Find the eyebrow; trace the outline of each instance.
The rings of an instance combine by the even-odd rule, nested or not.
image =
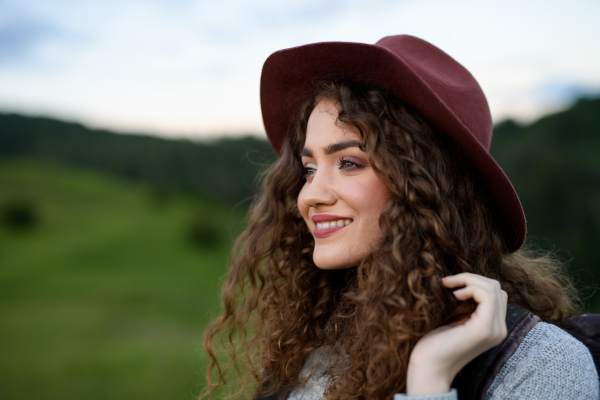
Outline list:
[[[350,141],[345,141],[331,144],[324,148],[323,149],[325,155],[330,155],[334,153],[338,152],[347,148],[356,147],[361,148],[360,142],[355,140]],[[300,154],[301,157],[305,156],[309,157],[313,157],[312,152],[305,147]]]

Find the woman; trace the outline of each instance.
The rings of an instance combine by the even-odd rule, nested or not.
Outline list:
[[[261,102],[267,136],[280,158],[265,175],[263,191],[250,212],[247,229],[236,242],[229,276],[223,291],[224,314],[208,329],[204,343],[212,360],[209,369],[209,397],[235,368],[241,385],[235,395],[293,399],[386,399],[407,397],[453,399],[466,393],[457,382],[472,379],[468,369],[476,357],[502,342],[507,332],[505,320],[508,300],[536,314],[546,322],[531,325],[521,343],[482,392],[488,398],[598,398],[598,380],[591,356],[584,346],[554,325],[574,314],[572,290],[556,264],[547,258],[533,258],[519,250],[525,238],[525,218],[515,190],[488,152],[491,136],[491,118],[483,92],[469,72],[439,49],[419,39],[404,35],[384,38],[375,45],[352,43],[319,43],[276,52],[265,62],[261,83]],[[221,363],[214,352],[218,342],[227,350]]]

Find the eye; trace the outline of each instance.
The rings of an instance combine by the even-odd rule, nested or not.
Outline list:
[[[311,167],[307,166],[304,166],[302,169],[302,174],[304,179],[308,179],[308,178],[313,176],[316,172],[316,168]]]
[[[314,175],[312,174],[316,173],[316,169],[309,167],[303,167],[304,175]]]
[[[362,165],[355,161],[350,160],[343,157],[342,157],[338,160],[337,164],[339,169],[346,170],[352,170],[357,169],[362,167]]]

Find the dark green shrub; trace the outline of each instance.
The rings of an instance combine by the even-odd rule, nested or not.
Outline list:
[[[195,247],[204,248],[208,248],[215,247],[221,244],[222,240],[222,230],[215,223],[200,216],[194,218],[187,228],[187,241]]]
[[[39,222],[39,216],[35,207],[31,201],[23,199],[17,199],[6,202],[0,206],[0,220],[3,225],[14,230],[29,230],[35,227]]]

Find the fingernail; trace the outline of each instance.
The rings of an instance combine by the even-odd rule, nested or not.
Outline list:
[[[454,276],[455,275],[449,275],[443,278],[441,279],[444,280],[445,280]]]

